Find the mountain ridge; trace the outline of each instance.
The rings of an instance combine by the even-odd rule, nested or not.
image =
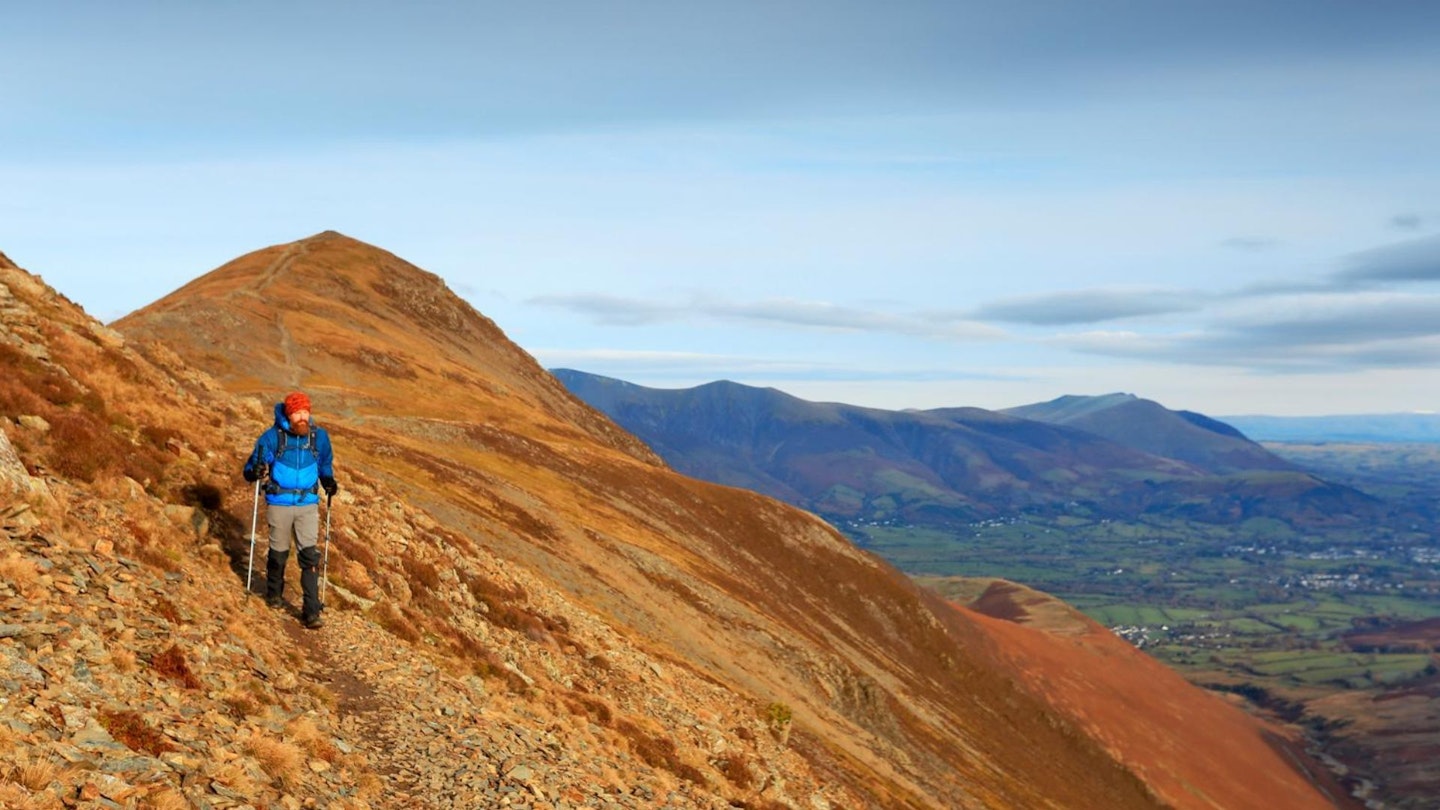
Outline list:
[[[1172,411],[1128,393],[1097,398],[1069,397],[1005,412],[968,408],[892,411],[833,403],[811,403],[771,389],[751,388],[732,383],[720,388],[658,389],[608,383],[605,378],[569,369],[552,371],[572,391],[646,441],[677,470],[709,480],[755,489],[837,521],[898,522],[946,527],[1018,513],[1062,514],[1079,506],[1096,517],[1132,519],[1149,512],[1224,524],[1254,517],[1275,517],[1300,524],[1355,520],[1380,508],[1378,502],[1356,490],[1317,479],[1208,417]],[[718,391],[730,397],[717,405]]]
[[[1004,409],[1005,413],[1033,420],[1079,428],[1140,451],[1197,465],[1210,473],[1221,474],[1259,470],[1296,471],[1293,465],[1273,455],[1232,427],[1212,418],[1189,411],[1171,411],[1158,403],[1130,394],[1113,394],[1093,397],[1071,395],[1047,402]]]

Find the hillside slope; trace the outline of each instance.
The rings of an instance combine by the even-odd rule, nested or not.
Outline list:
[[[1004,580],[977,581],[954,578],[923,578],[924,583],[951,597],[992,638],[999,653],[996,665],[1006,669],[1051,706],[1077,721],[1081,727],[1165,795],[1190,794],[1214,807],[1255,806],[1282,788],[1279,783],[1230,778],[1229,765],[1206,756],[1206,750],[1253,738],[1249,718],[1236,713],[1230,703],[1217,694],[1192,695],[1193,686],[1180,675],[1113,634],[1077,610],[1044,593]],[[1330,772],[1308,761],[1294,737],[1270,731],[1260,739],[1276,753],[1303,767],[1314,786],[1340,808],[1355,802]],[[1153,735],[1156,726],[1170,729],[1164,740]]]
[[[566,397],[524,354],[487,329],[437,281],[383,252],[331,233],[241,259],[119,325],[126,339],[94,323],[26,274],[6,267],[1,302],[7,365],[4,432],[16,445],[8,516],[1,597],[18,630],[0,641],[19,689],[0,712],[11,763],[5,790],[41,807],[65,794],[192,802],[444,807],[529,795],[538,806],[1088,807],[1204,806],[1145,784],[1069,719],[991,663],[997,652],[981,627],[853,547],[818,521],[767,499],[677,476],[598,415]],[[297,384],[311,391],[336,440],[340,483],[330,564],[331,623],[319,634],[293,636],[294,622],[241,595],[251,491],[234,474],[276,393]],[[1243,747],[1218,751],[1234,776],[1257,785],[1279,779],[1290,807],[1327,805],[1282,759]],[[352,288],[351,310],[313,316],[336,298],[265,295],[268,278],[293,291]],[[219,384],[184,360],[213,363]],[[386,372],[387,356],[416,361]],[[276,345],[243,337],[268,333]]]

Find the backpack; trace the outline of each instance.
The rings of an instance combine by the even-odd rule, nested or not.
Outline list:
[[[294,437],[301,443],[293,446],[303,449],[309,450],[308,462],[298,467],[280,464],[287,451],[292,448],[291,435],[288,431],[276,427],[278,445],[275,459],[271,465],[271,477],[265,488],[268,495],[287,494],[299,496],[319,493],[319,453],[316,444],[316,435],[319,429],[317,425],[304,437]],[[276,470],[282,466],[296,471],[294,476],[302,480],[292,480],[297,486],[292,488],[282,486],[276,479]],[[308,486],[304,485],[304,480],[313,477]]]

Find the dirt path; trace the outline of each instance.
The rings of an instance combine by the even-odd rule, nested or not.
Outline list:
[[[265,271],[256,289],[263,293],[277,278],[283,272],[299,257],[308,251],[308,246],[302,242],[297,242],[287,247],[281,254]]]
[[[284,322],[284,312],[276,314],[275,323],[280,339],[280,346],[284,359],[284,366],[287,371],[289,388],[301,388],[302,370],[295,355],[294,342]]]
[[[263,271],[259,283],[253,288],[244,287],[231,291],[231,295],[250,296],[264,298],[269,287],[279,279],[292,265],[296,260],[308,252],[308,246],[301,241],[287,246],[276,259]],[[284,322],[284,310],[276,312],[274,324],[276,330],[287,376],[287,385],[291,388],[301,388],[302,370],[295,355],[295,344]]]
[[[517,807],[535,810],[628,810],[632,808],[715,808],[714,799],[663,787],[659,781],[638,774],[624,785],[615,783],[614,765],[586,755],[585,735],[555,718],[537,714],[527,701],[507,695],[489,695],[487,683],[474,676],[456,677],[439,669],[420,652],[388,635],[354,611],[328,610],[323,629],[305,631],[292,614],[283,618],[286,633],[306,656],[305,675],[328,688],[336,696],[340,727],[347,741],[367,757],[374,772],[385,781],[384,807],[444,810],[459,807]]]

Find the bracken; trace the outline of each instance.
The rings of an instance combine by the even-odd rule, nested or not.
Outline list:
[[[173,645],[152,658],[151,667],[160,675],[186,688],[193,689],[200,689],[201,683],[189,667],[183,652],[177,646]]]
[[[98,722],[117,741],[136,751],[156,756],[175,749],[160,732],[146,724],[138,713],[131,711],[115,711],[103,710],[98,713]]]

